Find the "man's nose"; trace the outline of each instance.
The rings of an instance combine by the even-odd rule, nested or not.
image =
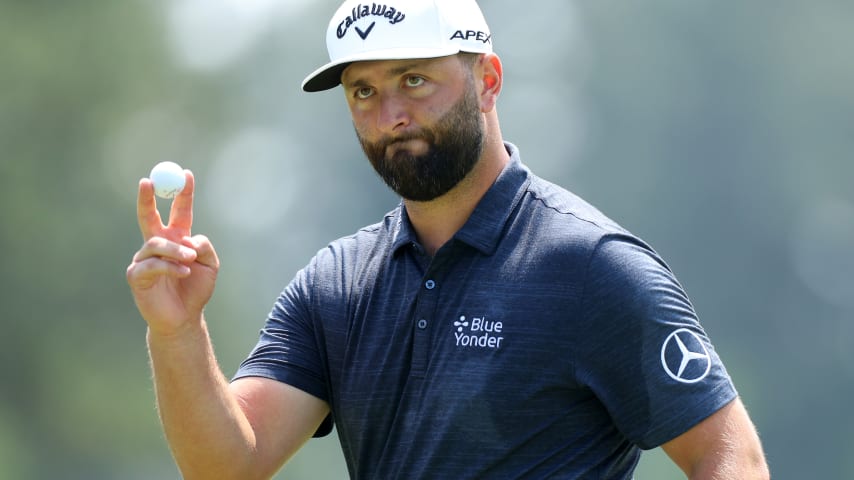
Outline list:
[[[410,125],[410,107],[406,101],[401,95],[394,93],[384,93],[380,99],[380,107],[377,126],[380,131],[387,134],[396,134],[400,133]]]

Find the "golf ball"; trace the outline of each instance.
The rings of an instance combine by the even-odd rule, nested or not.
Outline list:
[[[158,197],[169,199],[173,198],[181,192],[185,185],[185,177],[184,170],[177,163],[166,161],[157,164],[151,171],[149,177],[153,184],[155,193]]]

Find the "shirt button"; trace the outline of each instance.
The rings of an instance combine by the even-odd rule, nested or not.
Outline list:
[[[417,324],[418,328],[424,330],[422,329],[426,329],[428,323],[426,319],[420,319]]]
[[[425,284],[425,287],[429,290],[430,290],[434,289],[436,285],[434,281],[432,280],[427,280]]]

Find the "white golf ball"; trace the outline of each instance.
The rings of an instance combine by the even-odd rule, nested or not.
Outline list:
[[[158,197],[169,199],[173,198],[183,190],[186,180],[183,168],[174,162],[167,161],[156,164],[151,171],[149,177],[153,184],[155,193]]]

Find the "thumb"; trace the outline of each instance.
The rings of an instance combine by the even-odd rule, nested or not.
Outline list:
[[[219,269],[220,263],[216,252],[211,242],[207,236],[203,235],[195,235],[191,237],[184,237],[182,244],[195,250],[197,254],[196,262],[211,268],[216,271]]]

